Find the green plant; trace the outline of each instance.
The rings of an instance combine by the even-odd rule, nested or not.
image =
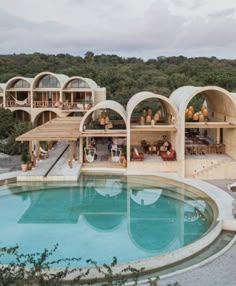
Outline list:
[[[93,266],[94,271],[91,279],[89,276],[91,269],[75,268],[70,267],[71,262],[81,260],[81,258],[71,258],[59,259],[55,261],[50,261],[50,258],[58,248],[58,244],[56,244],[53,249],[49,250],[46,249],[42,252],[27,254],[19,253],[19,246],[11,247],[7,248],[7,247],[0,248],[0,286],[28,286],[32,285],[37,286],[49,286],[72,285],[86,285],[88,284],[93,285],[98,283],[104,286],[120,286],[125,285],[128,281],[130,285],[137,285],[140,277],[143,274],[144,268],[138,269],[128,266],[118,271],[115,268],[118,262],[116,257],[113,257],[111,264],[103,264],[102,266],[98,266],[96,262],[90,259],[87,260],[87,263]],[[159,277],[153,277],[148,279],[146,284],[152,286],[158,286]],[[11,261],[8,265],[4,265],[4,261],[1,260],[7,256],[10,257]],[[62,269],[56,269],[57,265],[62,262],[67,265]],[[177,282],[173,284],[168,284],[168,286],[179,286],[181,285]]]
[[[25,151],[24,150],[21,156],[21,160],[23,164],[27,164],[28,162],[28,153]]]
[[[124,145],[122,147],[122,155],[126,157],[127,155],[127,147],[128,146]]]
[[[15,122],[13,129],[12,128],[10,132],[9,130],[9,135],[7,139],[2,143],[0,143],[0,150],[7,154],[12,155],[18,154],[22,154],[23,151],[28,149],[28,142],[20,143],[22,142],[16,141],[16,139],[17,137],[27,132],[32,129],[32,127],[30,123],[26,122],[17,122],[16,124]]]

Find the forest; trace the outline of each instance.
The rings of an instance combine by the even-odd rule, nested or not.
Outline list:
[[[96,81],[98,85],[107,89],[107,99],[114,99],[122,104],[126,104],[130,97],[136,93],[142,91],[149,91],[169,97],[173,90],[181,86],[188,85],[200,86],[213,85],[219,86],[232,92],[236,92],[236,60],[220,59],[213,57],[208,58],[206,57],[188,58],[183,56],[169,57],[160,56],[155,59],[144,60],[140,58],[131,57],[127,58],[121,57],[117,55],[108,55],[104,54],[96,55],[89,50],[83,57],[66,54],[62,54],[54,55],[37,53],[29,54],[0,55],[0,82],[5,83],[11,78],[19,75],[27,77],[33,77],[37,74],[43,71],[47,71],[65,74],[69,76],[77,75],[90,78]]]

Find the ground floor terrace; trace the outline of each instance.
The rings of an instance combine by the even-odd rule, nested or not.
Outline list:
[[[235,177],[234,171],[236,166],[236,161],[226,151],[218,153],[213,151],[199,154],[189,153],[185,155],[184,160],[179,160],[177,151],[174,158],[166,159],[163,154],[168,155],[168,146],[164,146],[166,142],[173,144],[171,140],[171,131],[165,133],[166,139],[160,132],[161,137],[160,139],[154,131],[152,140],[145,140],[143,139],[138,142],[133,141],[132,145],[128,144],[126,130],[102,130],[92,131],[86,130],[81,134],[78,126],[80,122],[80,118],[68,117],[66,118],[57,118],[17,138],[17,141],[28,142],[30,153],[35,159],[36,165],[35,169],[22,176],[27,180],[31,177],[38,178],[54,177],[70,178],[72,180],[77,180],[80,172],[113,172],[125,174],[132,174],[136,173],[145,174],[172,173],[179,174],[179,169],[184,167],[185,173],[185,177],[193,177],[201,179],[227,178],[230,179]],[[128,147],[130,151],[130,155],[129,160],[127,154]],[[136,151],[138,154],[133,155]]]

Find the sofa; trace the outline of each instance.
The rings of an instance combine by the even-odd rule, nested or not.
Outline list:
[[[176,159],[176,152],[172,149],[166,152],[160,152],[160,155],[164,161],[175,161]]]

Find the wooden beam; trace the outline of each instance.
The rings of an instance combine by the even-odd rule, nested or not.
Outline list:
[[[40,141],[37,141],[37,160],[40,161]]]
[[[73,153],[73,143],[74,142],[70,141],[70,156],[68,164],[69,164],[70,168],[72,168]]]
[[[205,128],[203,129],[212,128],[221,128],[234,129],[236,128],[236,124],[234,124],[227,122],[186,122],[185,124],[185,128]]]
[[[77,161],[77,143],[78,142],[74,141],[74,160]]]

